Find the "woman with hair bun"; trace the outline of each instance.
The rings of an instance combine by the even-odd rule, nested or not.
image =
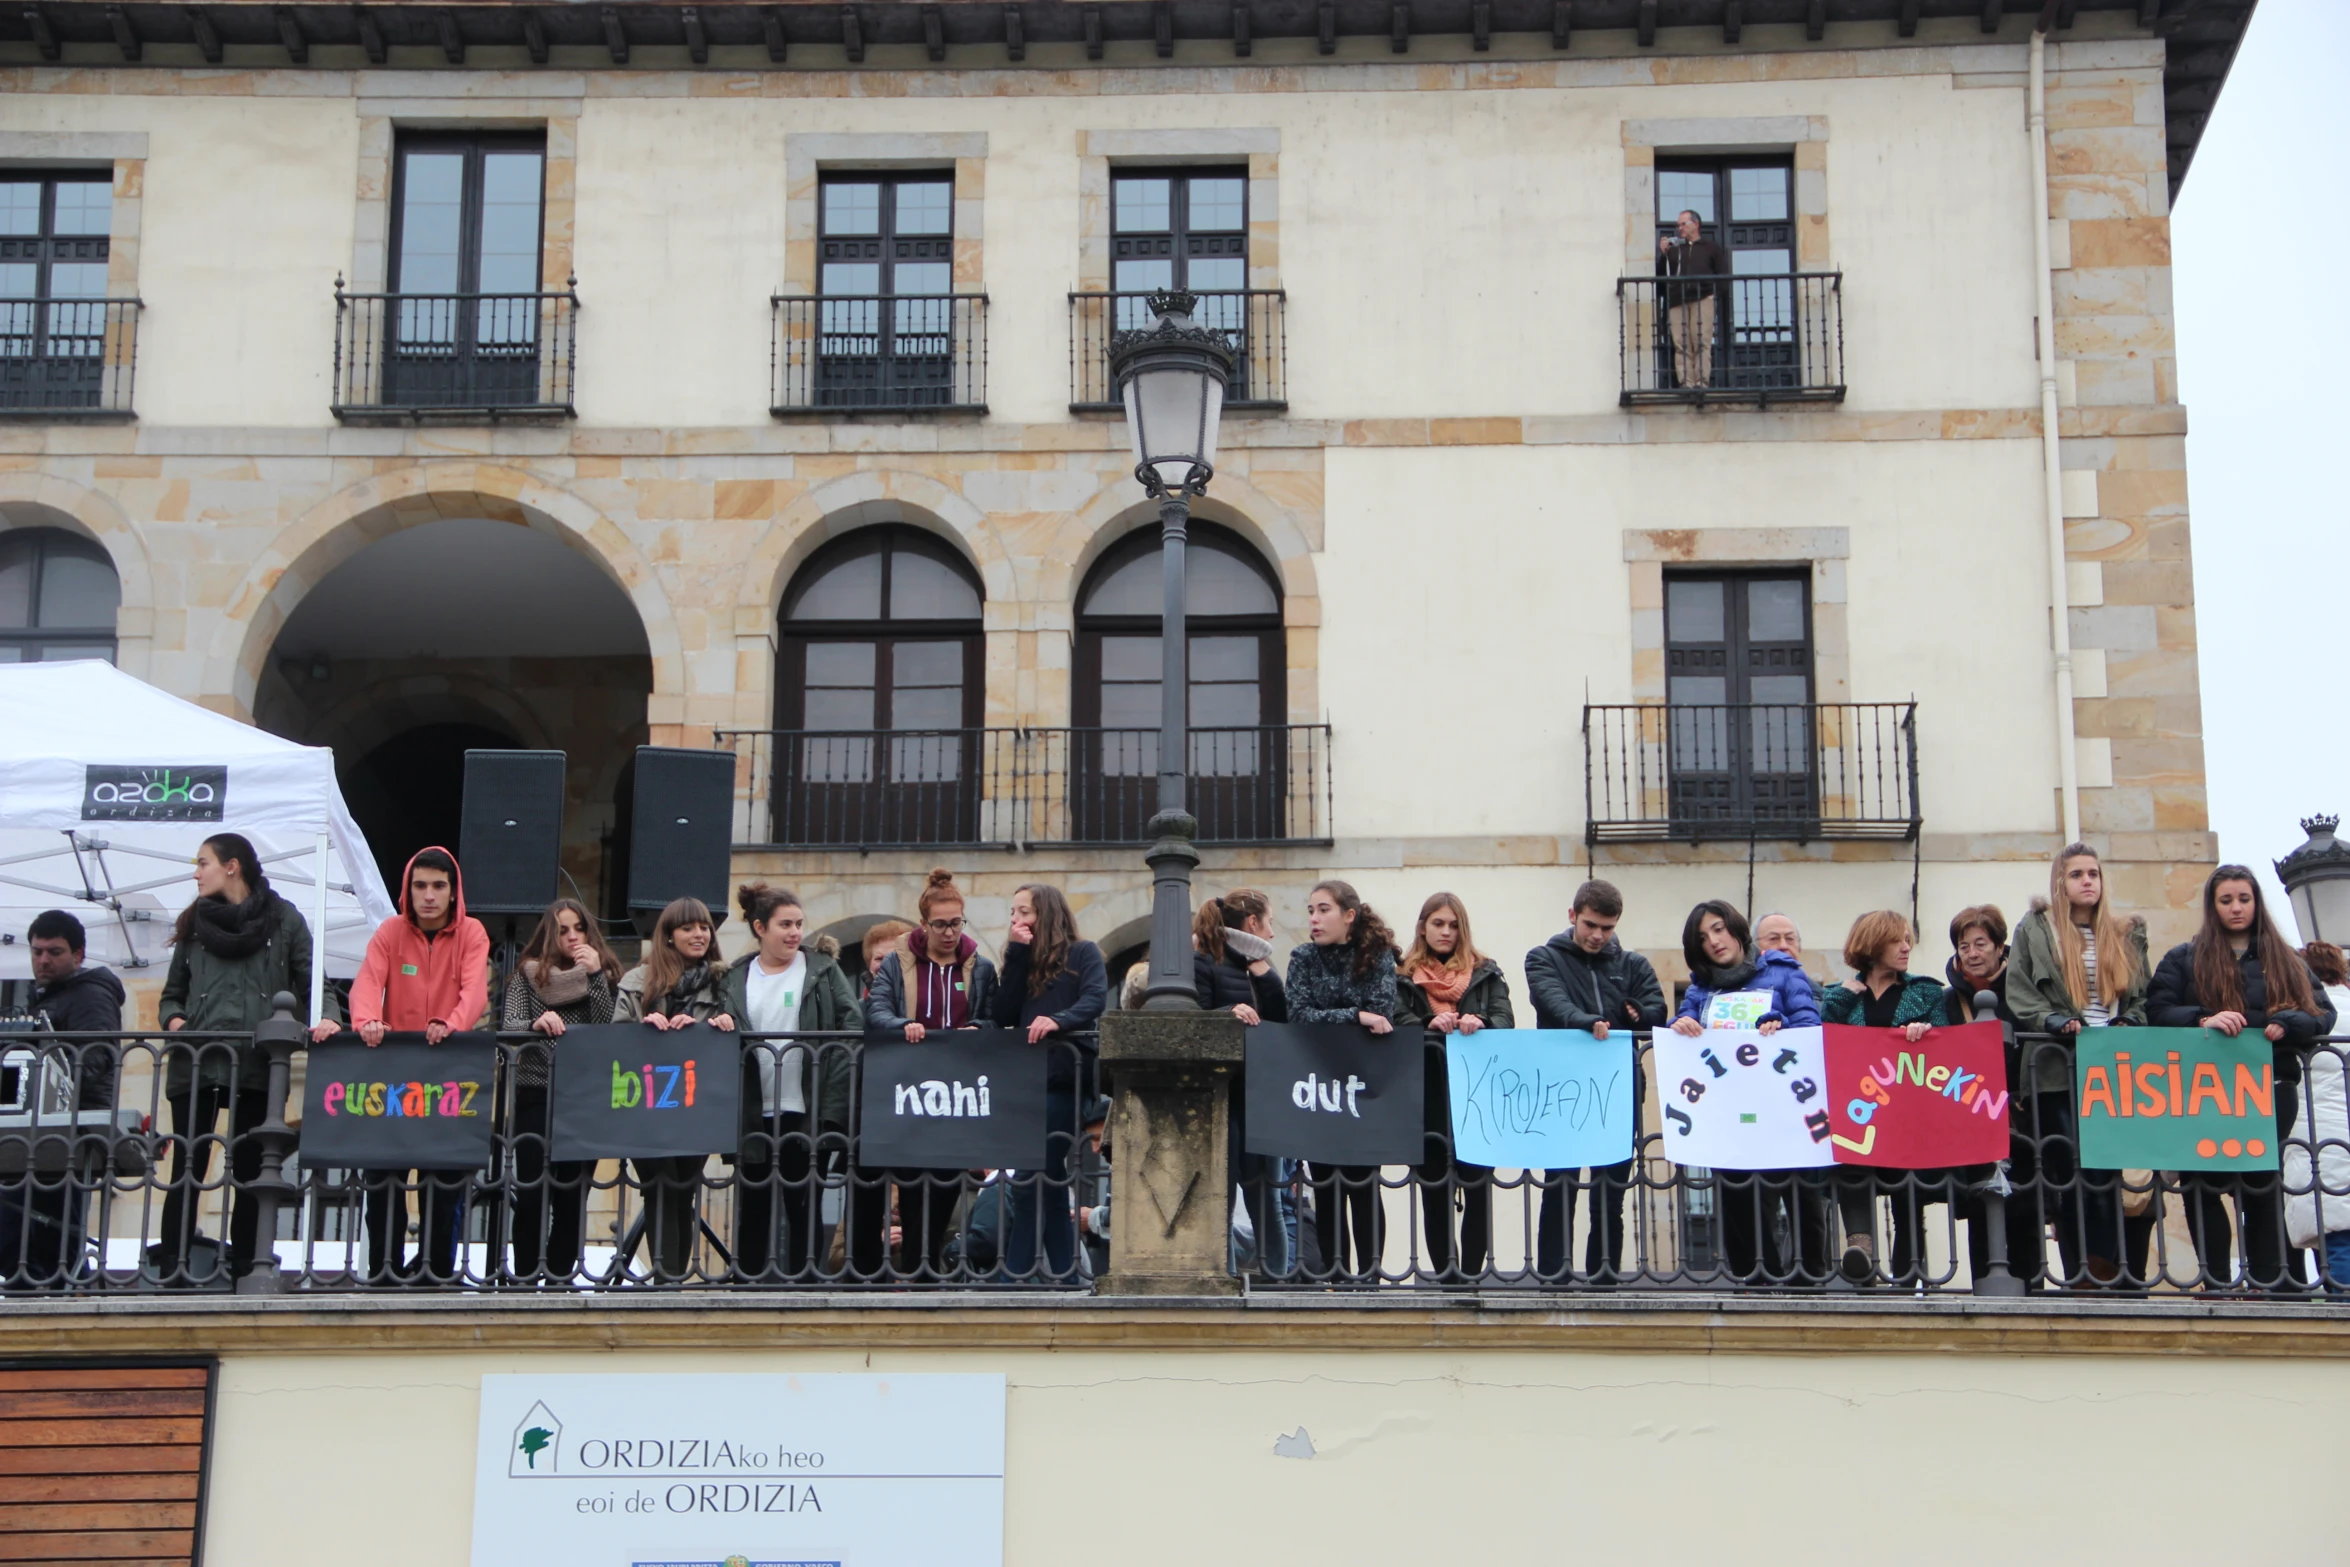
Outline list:
[[[1360,1026],[1376,1037],[1391,1034],[1397,1006],[1396,946],[1392,930],[1347,882],[1326,879],[1310,890],[1306,904],[1310,940],[1292,950],[1286,987],[1293,1023]],[[1316,1165],[1310,1170],[1316,1191],[1316,1233],[1329,1276],[1375,1284],[1383,1250],[1378,1167]],[[1356,1264],[1350,1275],[1345,1267],[1349,1209]]]

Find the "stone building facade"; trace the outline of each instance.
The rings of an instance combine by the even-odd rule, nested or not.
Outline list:
[[[111,178],[105,294],[136,300],[136,381],[116,419],[15,408],[0,431],[0,520],[97,542],[119,578],[118,662],[167,690],[337,751],[347,779],[416,732],[569,752],[565,869],[617,913],[612,801],[636,743],[738,749],[737,872],[788,879],[838,935],[908,911],[930,865],[957,867],[990,944],[1020,881],[1057,880],[1114,955],[1139,947],[1150,893],[1136,845],[1068,826],[1086,794],[1125,786],[1076,733],[1105,724],[1102,659],[1079,605],[1153,514],[1133,478],[1122,420],[1083,407],[1085,294],[1125,288],[1121,183],[1213,172],[1245,192],[1245,289],[1279,294],[1280,396],[1230,413],[1203,518],[1261,571],[1278,603],[1253,680],[1262,746],[1297,747],[1247,826],[1206,850],[1204,886],[1265,885],[1292,940],[1312,881],[1342,874],[1400,924],[1437,887],[1462,893],[1504,966],[1556,928],[1587,873],[1625,886],[1628,937],[1675,969],[1681,913],[1707,895],[1796,914],[1821,972],[1855,913],[1914,907],[1933,963],[1951,910],[1987,898],[2020,914],[2063,836],[2049,598],[2060,590],[2072,635],[2079,819],[2128,903],[2177,940],[2215,846],[2208,830],[2168,230],[2182,120],[2164,81],[2179,43],[2131,8],[2071,7],[2047,46],[2048,207],[2038,212],[2026,120],[2030,17],[1929,16],[1909,29],[1840,5],[1827,24],[1404,35],[1153,40],[897,43],[673,43],[637,9],[635,48],[544,39],[447,48],[424,20],[385,43],[144,42],[84,40],[81,7],[53,7],[61,37],[0,43],[0,179]],[[811,689],[785,614],[795,581],[883,527],[933,539],[979,594],[964,741],[989,772],[970,824],[883,840],[776,830],[769,789]],[[433,136],[538,149],[536,285],[577,343],[562,407],[392,418],[351,382],[356,296],[399,293],[401,151]],[[1621,812],[1596,782],[1640,745],[1665,756],[1685,634],[1666,613],[1673,583],[1795,583],[1807,684],[1810,830],[1734,810],[1700,830],[1614,831],[1682,781],[1636,783]],[[950,187],[944,291],[985,297],[984,390],[936,408],[793,406],[791,299],[828,293],[827,183],[913,175]],[[1781,170],[1777,275],[1834,278],[1835,397],[1657,397],[1644,300],[1660,230],[1694,179]],[[2049,581],[2033,229],[2045,220],[2052,262],[2065,574]],[[1876,831],[1815,830],[1860,796],[1891,788]],[[1824,757],[1885,776],[1839,794]],[[523,12],[466,7],[467,29]]]

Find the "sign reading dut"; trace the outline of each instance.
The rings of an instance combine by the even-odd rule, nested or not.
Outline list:
[[[1582,1030],[1485,1030],[1446,1037],[1447,1074],[1456,1159],[1465,1164],[1509,1168],[1574,1168],[1607,1166],[1632,1158],[1637,1107],[1632,1034],[1619,1030],[1603,1041]]]
[[[309,1046],[300,1155],[305,1166],[324,1168],[478,1170],[489,1164],[494,1122],[495,1039],[490,1034],[456,1033],[432,1047],[421,1032],[392,1032],[371,1049],[353,1032]]]
[[[2248,1029],[2232,1039],[2208,1030],[2111,1027],[2082,1030],[2074,1039],[2082,1162],[2084,1168],[2199,1171],[2276,1170],[2279,1166],[2273,1045],[2261,1032]]]
[[[699,1022],[671,1032],[638,1023],[570,1026],[553,1046],[550,1157],[558,1161],[724,1154],[736,1152],[740,1126],[742,1053],[738,1035]]]
[[[920,1045],[884,1037],[870,1038],[863,1049],[858,1156],[864,1165],[960,1170],[1042,1167],[1047,1157],[1046,1068],[1051,1050],[1069,1048],[1054,1038],[1033,1046],[1018,1029],[986,1027],[928,1033]]]
[[[1400,1028],[1378,1037],[1358,1025],[1262,1025],[1246,1029],[1245,1083],[1246,1151],[1341,1165],[1419,1164],[1426,1156],[1424,1035],[1417,1027]]]
[[[1001,1567],[1006,1380],[1000,1375],[735,1374],[484,1375],[481,1390],[471,1558],[474,1567],[560,1562],[565,1567],[902,1567]]]

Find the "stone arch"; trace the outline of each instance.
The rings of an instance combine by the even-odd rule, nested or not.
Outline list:
[[[525,526],[581,551],[621,588],[638,613],[651,655],[655,699],[689,695],[690,668],[675,614],[650,562],[619,526],[569,491],[521,470],[484,464],[423,465],[373,477],[328,497],[283,530],[251,565],[230,596],[206,655],[203,689],[208,696],[228,696],[238,716],[250,716],[264,666],[290,612],[312,588],[367,546],[406,527],[447,518],[478,517]]]
[[[537,749],[557,748],[535,712],[511,693],[492,682],[461,673],[437,677],[435,689],[418,689],[415,681],[397,677],[377,681],[347,695],[310,722],[306,743],[330,746],[340,755],[361,756],[408,730],[428,724],[467,723],[511,732],[522,747]]]
[[[107,551],[122,591],[117,617],[117,665],[126,672],[145,679],[149,672],[156,603],[152,569],[145,541],[129,517],[112,498],[44,472],[0,473],[0,527],[53,527],[88,538]]]
[[[1216,493],[1194,500],[1191,514],[1230,528],[1257,548],[1282,585],[1285,619],[1292,625],[1314,623],[1289,614],[1292,601],[1318,608],[1318,584],[1314,563],[1315,545],[1285,507],[1243,480],[1220,472],[1214,481]],[[1044,555],[1045,569],[1054,576],[1035,585],[1040,599],[1072,605],[1078,587],[1097,559],[1128,533],[1157,522],[1157,506],[1124,477],[1103,487],[1082,507],[1071,513]]]
[[[823,545],[864,527],[893,522],[923,529],[953,546],[979,574],[989,606],[1016,602],[1020,596],[1015,570],[984,512],[956,491],[924,475],[897,468],[860,469],[807,491],[777,515],[742,571],[738,606],[775,617],[794,574]]]

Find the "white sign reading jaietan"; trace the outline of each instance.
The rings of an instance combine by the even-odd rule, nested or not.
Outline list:
[[[477,1567],[969,1567],[1002,1567],[1005,1381],[993,1375],[653,1375],[486,1375],[482,1382],[472,1556]]]

